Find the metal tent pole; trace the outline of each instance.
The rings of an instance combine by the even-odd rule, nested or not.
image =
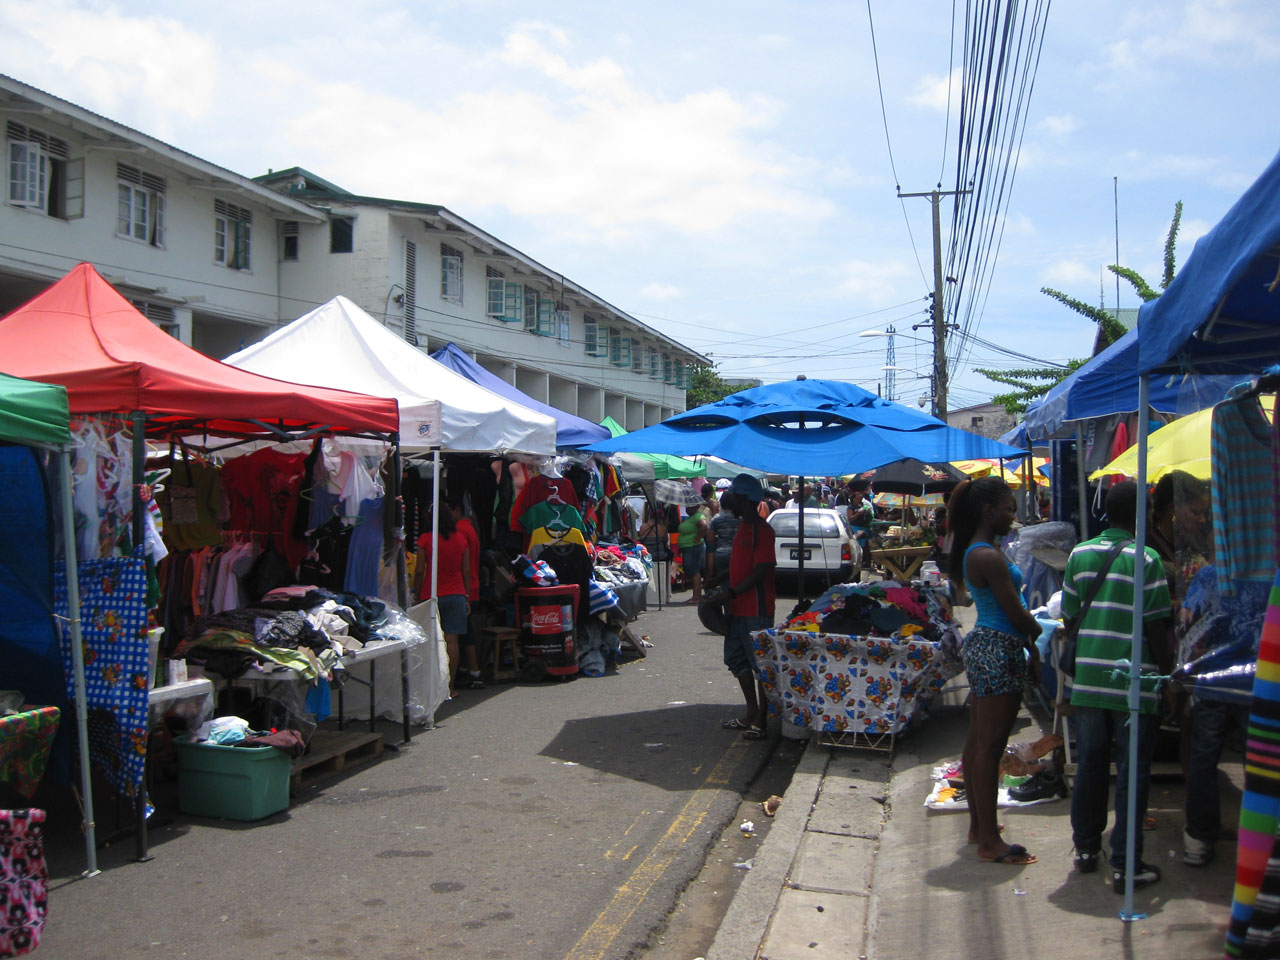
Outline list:
[[[132,429],[132,549],[136,554],[142,547],[145,535],[144,502],[142,498],[142,487],[145,481],[146,437],[146,413],[135,410],[131,415]],[[133,859],[138,862],[146,862],[153,858],[149,855],[147,813],[147,773],[149,766],[149,759],[144,768],[142,783],[138,785],[135,801],[135,854]]]
[[[73,499],[72,447],[66,446],[60,451],[62,516],[64,547],[64,565],[66,570],[69,612],[69,622],[75,693],[74,705],[79,755],[80,778],[83,801],[86,864],[85,877],[99,874],[96,853],[95,820],[91,781],[81,615]]]
[[[1083,541],[1088,538],[1088,526],[1089,504],[1087,472],[1082,428],[1077,421],[1076,434],[1076,461],[1078,489],[1079,513],[1079,540]]]
[[[1127,825],[1125,860],[1125,901],[1119,919],[1129,922],[1145,918],[1147,914],[1134,912],[1133,903],[1137,832],[1141,827],[1137,820],[1137,793],[1142,651],[1143,641],[1147,523],[1147,450],[1149,403],[1149,378],[1140,374],[1139,383],[1137,442],[1137,486],[1135,562],[1133,578],[1133,634],[1131,648],[1128,697],[1129,711]]]

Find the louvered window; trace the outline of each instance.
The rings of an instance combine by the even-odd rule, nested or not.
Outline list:
[[[117,163],[117,235],[158,247],[164,247],[165,227],[165,200],[166,182],[164,178],[143,171],[136,167],[122,163]]]
[[[173,307],[141,300],[132,300],[132,305],[149,320],[162,330],[175,338],[180,335]]]
[[[6,126],[6,157],[8,184],[6,199],[11,204],[62,219],[75,219],[83,216],[83,159],[70,160],[68,142],[11,119]]]
[[[486,312],[488,316],[501,319],[505,316],[506,306],[506,284],[503,274],[493,266],[486,266],[487,297],[486,306]]]
[[[463,252],[442,242],[441,247],[441,298],[461,304],[463,301]]]
[[[403,317],[403,336],[406,341],[416,346],[419,342],[416,327],[416,242],[405,240],[405,265]]]
[[[295,221],[284,221],[280,223],[281,246],[281,261],[297,261],[299,257],[299,223]]]
[[[215,198],[214,205],[214,262],[234,269],[249,270],[251,261],[252,210]]]

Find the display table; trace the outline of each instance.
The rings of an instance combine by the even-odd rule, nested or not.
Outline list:
[[[27,709],[0,718],[0,780],[9,782],[18,793],[28,799],[34,795],[44,775],[50,753],[60,720],[60,709],[54,705]]]
[[[772,706],[779,708],[783,720],[810,731],[829,734],[894,735],[923,717],[931,701],[947,680],[964,670],[955,646],[920,638],[894,639],[771,629],[751,634],[761,679]]]
[[[634,622],[647,607],[647,592],[649,584],[649,580],[635,580],[637,581],[609,583],[609,588],[618,596],[618,609],[627,623]]]
[[[931,545],[896,547],[874,549],[870,551],[872,559],[882,565],[891,578],[901,583],[910,583],[926,558],[934,549]]]

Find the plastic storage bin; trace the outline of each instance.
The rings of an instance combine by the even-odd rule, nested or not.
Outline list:
[[[174,740],[179,762],[179,807],[182,813],[244,821],[261,819],[288,807],[291,761],[287,754],[273,747],[239,747],[189,741]]]

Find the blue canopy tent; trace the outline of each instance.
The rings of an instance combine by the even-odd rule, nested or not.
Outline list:
[[[1179,273],[1161,297],[1142,306],[1138,314],[1136,367],[1138,392],[1137,543],[1141,550],[1147,543],[1147,413],[1155,379],[1187,373],[1233,376],[1237,379],[1254,376],[1280,359],[1280,154],[1213,229],[1200,239]],[[1141,604],[1135,604],[1129,673],[1130,755],[1136,755],[1143,628]],[[1130,765],[1125,903],[1122,920],[1141,919],[1133,910],[1134,839],[1136,827],[1136,765]],[[1143,595],[1145,576],[1144,564],[1135,565],[1134,597]]]
[[[561,448],[578,447],[597,441],[608,439],[610,434],[606,428],[537,400],[521,391],[501,378],[481,366],[453,343],[449,343],[432,353],[431,357],[461,375],[503,397],[523,406],[552,417],[557,423],[556,445]]]

